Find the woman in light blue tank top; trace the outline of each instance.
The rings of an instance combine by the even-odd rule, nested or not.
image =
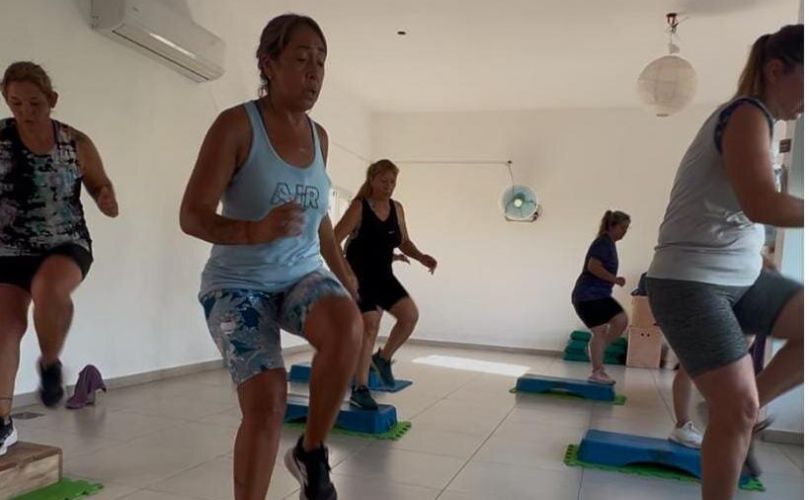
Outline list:
[[[362,322],[355,302],[357,283],[337,244],[327,212],[331,184],[325,169],[328,142],[325,130],[310,119],[307,113],[316,103],[324,77],[327,41],[314,19],[289,13],[272,19],[265,27],[256,56],[263,83],[261,98],[223,111],[211,127],[203,143],[181,207],[181,227],[187,233],[214,245],[203,273],[199,297],[211,335],[224,358],[237,389],[243,418],[235,442],[234,479],[236,499],[265,498],[270,482],[286,406],[286,374],[281,354],[280,329],[304,337],[316,350],[312,370],[307,427],[296,445],[285,454],[285,465],[301,483],[302,499],[336,499],[324,441],[338,413],[358,356]]]
[[[763,224],[784,227],[803,227],[803,200],[777,191],[770,156],[774,120],[793,120],[803,112],[803,25],[793,25],[759,38],[753,46],[735,98],[718,109],[708,117],[686,153],[677,172],[652,263],[647,276],[647,288],[654,317],[685,370],[707,400],[709,419],[702,446],[702,494],[704,499],[728,500],[734,497],[741,475],[757,476],[762,472],[751,450],[752,437],[768,426],[768,420],[758,422],[759,409],[803,381],[803,285],[762,267]],[[745,335],[770,335],[788,341],[756,378]]]

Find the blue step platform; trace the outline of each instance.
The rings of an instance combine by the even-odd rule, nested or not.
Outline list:
[[[581,441],[578,453],[578,459],[583,462],[616,467],[622,467],[630,465],[649,464],[662,465],[683,471],[697,478],[701,478],[700,451],[680,445],[664,439],[624,434],[590,429]],[[745,475],[740,479],[740,483],[744,483],[749,477]]]
[[[518,378],[516,392],[546,393],[548,392],[568,394],[573,394],[587,399],[605,401],[614,401],[616,397],[613,385],[598,384],[584,380],[573,379],[540,375],[528,374]]]
[[[370,370],[369,377],[369,390],[381,392],[389,392],[393,393],[398,392],[411,385],[414,382],[407,380],[396,380],[394,386],[386,386],[374,370]],[[311,363],[298,363],[291,366],[289,373],[289,380],[295,382],[309,383],[311,375]]]
[[[349,431],[371,434],[378,434],[386,432],[397,424],[397,415],[395,407],[391,405],[380,404],[378,410],[374,411],[357,409],[345,403],[341,408],[337,418],[336,426]],[[308,413],[309,397],[300,395],[289,395],[287,399],[287,405],[285,417],[286,422],[304,421]]]

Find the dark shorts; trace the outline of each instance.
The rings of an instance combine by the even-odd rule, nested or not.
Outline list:
[[[398,302],[402,299],[409,297],[408,293],[398,280],[392,275],[378,275],[373,278],[359,278],[359,308],[362,313],[372,312],[380,309],[388,311]]]
[[[49,257],[55,255],[67,256],[77,264],[82,274],[83,279],[87,276],[94,258],[91,253],[83,247],[77,244],[70,243],[56,247],[39,255],[21,256],[6,256],[0,257],[0,284],[15,285],[29,292],[33,279],[43,262]]]
[[[591,328],[606,324],[616,316],[624,311],[620,304],[610,296],[606,298],[579,302],[574,302],[574,308],[578,316],[588,328]]]
[[[764,270],[752,286],[746,287],[723,286],[697,282],[663,279],[647,278],[647,287],[651,306],[654,317],[685,370],[692,378],[735,362],[747,355],[748,351],[747,335],[770,335],[775,322],[786,303],[804,289],[802,285],[777,273]]]

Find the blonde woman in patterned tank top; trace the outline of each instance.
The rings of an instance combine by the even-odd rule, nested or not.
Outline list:
[[[118,208],[112,184],[105,174],[99,154],[89,137],[67,125],[50,118],[58,98],[47,74],[40,66],[30,62],[17,62],[6,68],[1,87],[3,96],[14,117],[0,120],[0,449],[0,456],[16,441],[16,432],[9,417],[19,361],[20,343],[26,330],[29,305],[33,304],[33,319],[41,350],[39,370],[41,376],[40,397],[45,406],[55,407],[63,397],[61,365],[59,358],[73,315],[72,294],[85,277],[92,262],[91,241],[80,199],[82,183],[104,214],[110,217],[118,216]]]

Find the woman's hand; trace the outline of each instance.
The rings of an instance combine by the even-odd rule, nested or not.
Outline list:
[[[430,273],[433,275],[438,264],[437,260],[429,255],[425,254],[421,257],[420,262],[421,264],[428,268]]]
[[[347,263],[344,268],[346,268],[344,280],[344,285],[355,301],[359,301],[359,285],[358,280],[354,272],[350,268]]]
[[[119,210],[118,204],[111,186],[102,186],[99,190],[95,199],[97,205],[100,211],[105,215],[112,218],[117,217]]]
[[[269,243],[280,238],[297,236],[301,234],[304,222],[303,209],[296,201],[289,201],[272,209],[263,219],[249,222],[247,228],[247,239],[250,244],[254,244]]]

